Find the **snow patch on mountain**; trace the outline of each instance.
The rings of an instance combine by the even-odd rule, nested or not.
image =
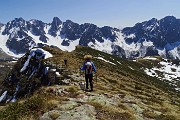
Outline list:
[[[116,64],[107,60],[102,57],[93,57],[95,58],[103,61],[109,63],[113,65],[117,65]]]
[[[75,50],[75,46],[79,45],[79,39],[73,41],[69,41],[68,39],[66,40],[70,42],[69,43],[69,46],[63,46],[62,44],[63,40],[65,40],[63,36],[60,35],[60,29],[57,33],[57,36],[56,37],[52,36],[49,34],[49,30],[51,27],[51,26],[47,24],[47,26],[46,24],[44,28],[45,34],[45,35],[47,38],[47,43],[43,43],[45,42],[39,40],[40,36],[33,35],[31,32],[28,32],[27,34],[32,37],[34,41],[36,44],[41,43],[51,46],[51,45],[59,47],[60,49],[66,51],[70,51],[68,52]],[[62,24],[61,26],[58,27],[61,28],[62,28]]]
[[[112,46],[113,43],[109,40],[108,39],[104,39],[103,38],[104,42],[100,42],[96,40],[94,45],[92,42],[89,42],[88,46],[94,49],[105,52],[111,54],[112,50],[113,50],[111,46]]]
[[[136,43],[132,42],[131,44],[126,43],[125,39],[124,41],[125,37],[124,34],[120,32],[121,33],[116,32],[116,33],[118,37],[115,42],[115,44],[119,46],[125,50],[126,51],[126,55],[128,55],[128,53],[134,51],[138,51],[140,49],[141,43]],[[131,37],[134,37],[134,35],[129,35],[131,36],[125,36],[129,38]]]
[[[131,34],[125,37],[129,38],[133,38],[131,39],[135,38],[135,34]]]
[[[29,52],[32,53],[41,53],[42,55],[41,54],[40,58],[38,56],[38,60],[39,59],[42,58],[43,56],[45,60],[46,59],[52,57],[53,57],[53,55],[47,51],[41,48],[34,48]]]
[[[168,53],[172,56],[171,57],[175,59],[179,59],[180,57],[180,53],[179,49],[178,51],[179,47],[174,48],[172,51],[171,49]]]
[[[22,72],[26,69],[29,64],[31,58],[34,57],[36,57],[34,58],[38,60],[43,58],[46,59],[53,56],[52,55],[52,54],[47,51],[44,50],[40,48],[33,48],[30,52],[30,53],[27,60],[24,64],[20,71],[21,72]]]
[[[2,44],[0,46],[4,52],[13,56],[17,56],[16,53],[23,53],[27,52],[27,50],[39,45],[40,46],[47,45],[52,46],[56,46],[65,51],[71,51],[75,49],[75,46],[80,45],[88,46],[95,49],[111,54],[119,56],[125,58],[135,58],[148,56],[155,55],[159,55],[166,58],[180,59],[180,43],[178,39],[180,35],[179,32],[179,28],[176,28],[176,24],[179,24],[178,19],[171,16],[168,16],[160,20],[154,18],[150,20],[135,24],[135,26],[131,27],[127,27],[121,30],[107,26],[100,28],[93,24],[86,23],[80,25],[69,20],[63,22],[58,18],[54,16],[52,23],[45,23],[39,20],[34,19],[27,21],[21,18],[16,18],[5,25],[1,25],[0,32],[1,38],[3,37],[4,40],[1,39]],[[15,44],[18,44],[17,49]],[[169,26],[169,22],[172,23]],[[173,30],[175,32],[170,32]],[[22,48],[18,46],[23,46]]]
[[[15,27],[9,30],[10,35],[11,33],[10,38],[12,38],[16,37],[17,33],[20,29],[19,27]]]
[[[158,48],[157,50],[159,55],[162,57],[166,58],[167,54],[166,56],[166,49],[165,48],[161,49],[163,48]]]
[[[40,36],[37,36],[33,34],[31,33],[33,32],[27,31],[28,36],[30,36],[34,39],[33,40],[36,44],[39,43],[43,43],[43,42],[39,40]]]
[[[153,42],[145,40],[146,41],[141,42],[137,42],[127,43],[125,40],[125,38],[134,38],[135,36],[134,34],[128,35],[130,36],[125,36],[124,34],[120,32],[116,32],[117,37],[118,36],[115,42],[113,43],[116,45],[120,46],[125,52],[126,58],[130,58],[132,55],[133,54],[137,52],[139,55],[136,57],[144,57],[146,54],[148,46],[149,47],[153,47],[153,45],[154,47]]]
[[[16,51],[13,52],[13,51],[9,49],[6,45],[7,40],[9,39],[9,35],[2,35],[2,31],[4,31],[5,27],[4,25],[1,29],[0,34],[0,41],[1,49],[5,52],[7,53],[5,54],[11,55],[9,56],[20,57],[24,54],[16,54],[15,55]]]
[[[157,60],[157,58],[149,56],[146,57],[142,59],[153,60]]]
[[[61,49],[65,51],[71,52],[71,51],[75,50],[76,46],[80,45],[79,44],[79,40],[81,39],[79,39],[69,42],[70,43],[69,46],[65,46],[61,45]]]
[[[144,46],[153,46],[153,42],[149,41],[146,41],[146,40],[141,44]]]
[[[179,81],[180,83],[180,66],[172,63],[173,62],[167,62],[167,60],[165,60],[158,63],[159,64],[158,67],[154,67],[150,69],[147,68],[144,70],[146,74],[153,77],[157,77],[159,79],[163,81],[167,81],[170,84],[174,86],[175,86],[176,89],[180,89],[180,87],[176,84],[178,84]]]
[[[144,70],[147,75],[154,77],[158,77],[159,78],[155,71],[152,69],[145,68],[147,69]]]

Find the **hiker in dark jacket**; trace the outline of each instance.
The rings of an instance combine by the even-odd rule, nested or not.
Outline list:
[[[64,63],[67,68],[67,59],[64,59]]]
[[[93,71],[96,72],[96,67],[95,67],[93,62],[91,61],[92,57],[91,55],[85,55],[84,57],[85,61],[83,65],[80,69],[80,70],[84,70],[85,72],[86,87],[86,91],[88,91],[88,83],[90,83],[90,89],[91,87],[90,91],[93,91],[93,80],[92,82],[93,78],[93,72],[92,74]]]

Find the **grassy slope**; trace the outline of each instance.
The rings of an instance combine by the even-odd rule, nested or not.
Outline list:
[[[124,104],[124,96],[132,96],[140,101],[144,105],[145,109],[143,112],[143,115],[148,118],[169,120],[170,119],[179,119],[180,101],[179,93],[177,93],[168,85],[152,77],[146,75],[141,68],[144,67],[150,67],[157,62],[152,63],[152,61],[144,60],[139,60],[135,62],[128,60],[124,60],[115,56],[110,55],[90,48],[78,46],[75,51],[70,53],[61,51],[57,49],[51,48],[44,48],[53,54],[53,58],[46,59],[53,64],[63,64],[65,58],[68,60],[68,66],[69,72],[74,73],[79,73],[79,66],[81,66],[83,62],[83,56],[86,54],[90,54],[94,57],[100,56],[107,60],[116,64],[117,65],[113,65],[98,59],[93,59],[94,62],[97,68],[97,72],[98,80],[95,84],[95,89],[94,93],[103,94],[110,96],[117,94],[122,96],[122,100],[119,104],[119,107],[111,109],[111,108],[104,107],[98,103],[90,102],[87,104],[93,105],[101,114],[96,117],[101,120],[103,116],[105,120],[106,119],[117,119],[120,115],[119,110],[127,111],[120,116],[132,116],[128,118],[132,120],[135,113],[131,111],[127,104]],[[44,112],[53,108],[48,106],[53,106],[46,103],[43,105],[39,106]],[[30,115],[31,116],[27,116],[27,120],[31,118],[33,114],[30,114],[28,110],[20,106],[18,111],[24,111],[22,110],[28,111],[26,115]],[[49,97],[55,101],[58,100],[57,99],[61,101],[62,97],[55,99],[52,95],[43,97],[49,99]],[[80,93],[76,89],[72,89],[73,97]],[[151,111],[154,110],[161,112],[162,113],[160,116]],[[36,104],[38,102],[32,103],[27,102],[27,104]],[[32,111],[37,113],[36,115],[41,114],[34,111]],[[6,109],[6,114],[9,114]],[[75,91],[78,94],[74,94]],[[47,106],[49,107],[41,107],[43,106]],[[137,102],[136,100],[132,102]],[[135,104],[140,105],[139,103]],[[65,96],[68,97],[70,96]]]
[[[83,63],[83,56],[86,54],[90,54],[94,57],[102,56],[105,59],[116,64],[116,66],[103,61],[98,59],[93,59],[94,62],[97,68],[98,82],[96,85],[97,92],[102,93],[106,92],[112,94],[117,94],[119,93],[127,95],[127,94],[135,97],[142,100],[148,107],[152,107],[154,109],[158,109],[162,112],[165,108],[166,109],[170,111],[175,110],[177,116],[177,110],[178,112],[177,105],[179,108],[180,98],[180,94],[175,92],[170,85],[156,79],[145,74],[141,68],[146,67],[150,68],[157,63],[156,61],[144,60],[140,59],[136,62],[128,60],[124,60],[118,57],[107,54],[90,48],[78,46],[74,52],[70,53],[65,53],[64,55],[62,51],[61,55],[57,54],[57,56],[53,58],[52,58],[55,63],[59,62],[59,60],[63,60],[64,58],[68,58],[69,66],[70,70],[76,70],[77,73],[78,71],[79,66]],[[167,114],[171,115],[172,114],[167,112]],[[165,114],[166,116],[166,112],[164,112]]]

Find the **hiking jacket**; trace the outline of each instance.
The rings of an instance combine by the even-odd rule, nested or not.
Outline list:
[[[88,60],[86,61],[85,61],[83,65],[80,69],[81,70],[85,70],[85,74],[92,74],[92,71],[96,72],[96,68],[93,62],[89,60]],[[92,66],[92,69],[90,73],[87,73],[86,71],[87,67],[86,69],[86,63],[89,62],[90,62]]]

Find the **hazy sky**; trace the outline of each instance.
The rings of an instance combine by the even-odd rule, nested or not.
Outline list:
[[[63,21],[69,19],[75,22],[80,24],[85,23],[92,23],[97,25],[101,27],[102,26],[108,25],[113,27],[117,27],[132,26],[136,23],[145,21],[154,18],[160,19],[168,15],[173,16],[180,18],[180,0],[0,0],[0,22],[5,23],[14,19],[20,17],[24,18],[25,20],[36,19],[42,20],[44,22],[50,23],[55,16],[59,17]]]

